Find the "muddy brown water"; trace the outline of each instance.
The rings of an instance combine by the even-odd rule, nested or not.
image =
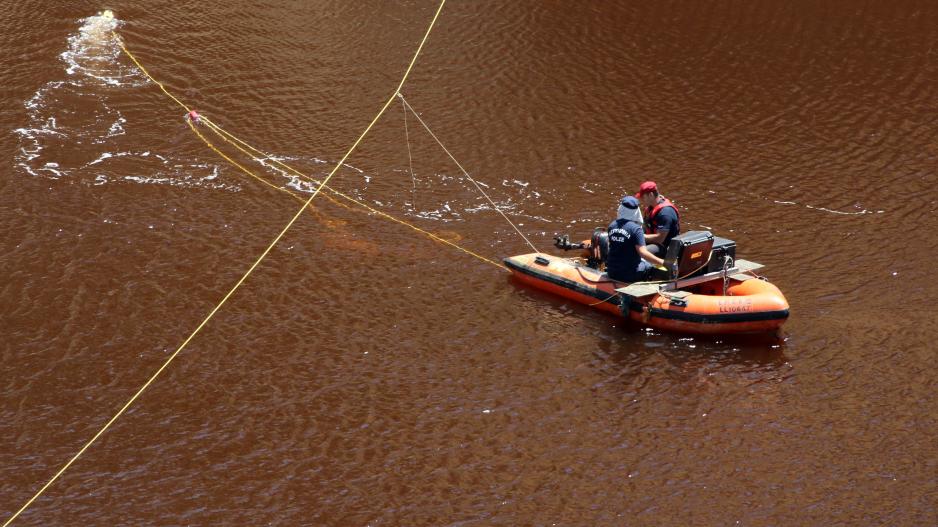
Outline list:
[[[520,286],[501,270],[382,219],[318,199],[247,282],[128,412],[14,523],[24,525],[927,525],[938,524],[938,466],[935,301],[938,8],[931,2],[758,2],[450,2],[446,7],[403,93],[451,151],[540,249],[549,249],[555,232],[582,236],[610,219],[618,197],[651,178],[681,207],[684,229],[706,228],[737,241],[740,256],[763,263],[792,305],[792,316],[777,339],[705,339],[641,330],[605,314]],[[177,108],[109,40],[110,23],[156,78],[215,122],[317,178],[328,173],[393,90],[437,6],[423,2],[116,2],[106,6],[85,2],[11,2],[0,16],[3,162],[0,181],[0,517],[13,514],[114,414],[197,325],[296,211],[299,203],[228,166],[190,132]],[[408,123],[414,176],[410,174],[402,108],[396,103],[332,181],[335,187],[494,260],[530,250],[411,118]],[[268,180],[288,189],[291,180],[259,168]],[[115,23],[94,17],[103,6],[115,10]]]

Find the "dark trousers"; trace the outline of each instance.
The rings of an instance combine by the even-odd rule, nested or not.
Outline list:
[[[615,271],[611,272],[607,269],[607,276],[613,280],[632,283],[648,280],[650,275],[654,268],[651,264],[641,259],[635,272],[629,275],[616,273]]]

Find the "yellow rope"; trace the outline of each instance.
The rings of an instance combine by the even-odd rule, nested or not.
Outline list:
[[[443,243],[505,271],[509,271],[505,267],[490,259],[442,238],[432,233],[391,215],[373,208],[356,199],[319,182],[268,154],[256,148],[225,130],[206,117],[201,115],[200,120],[227,142],[250,157],[256,156],[245,151],[244,147],[280,166],[291,173],[314,183],[334,194],[343,198],[387,219],[408,227],[436,241]],[[302,198],[261,178],[223,153],[202,135],[190,122],[190,126],[203,142],[219,155],[250,176],[267,185],[290,194],[296,199],[302,200]],[[154,78],[139,61],[124,45],[119,36],[114,33],[115,38],[124,53],[137,65],[147,78],[153,82],[169,97],[188,112],[192,110],[165,88],[165,86]],[[339,204],[335,200],[327,196],[332,202]]]
[[[507,268],[488,258],[438,236],[430,232],[375,208],[355,198],[324,184],[319,183],[309,176],[259,150],[231,134],[207,118],[203,116],[201,119],[213,132],[246,155],[256,159],[255,154],[270,160],[297,176],[316,183],[330,192],[373,213],[392,221],[410,228],[434,240],[445,244],[487,263],[497,267],[501,270],[509,272]],[[236,166],[254,177],[247,169],[232,160],[213,147],[216,152]],[[247,149],[253,150],[254,154],[250,153]],[[207,144],[211,145],[203,138]]]
[[[125,54],[129,56],[136,65],[144,74],[149,79],[157,85],[163,92],[180,106],[185,109],[187,113],[191,111],[189,107],[188,107],[165,88],[164,85],[153,78],[142,64],[130,53],[124,45],[122,39],[116,33],[112,32],[115,40]]]
[[[203,142],[220,156],[230,163],[249,175],[262,183],[271,187],[279,191],[283,191],[300,200],[301,202],[304,201],[301,197],[293,193],[288,190],[269,182],[261,177],[256,175],[252,172],[225,154],[216,147],[195,127],[190,119],[185,119],[190,128]]]
[[[398,93],[397,96],[401,99],[404,104],[413,114],[431,136],[469,180],[488,201],[492,206],[514,229],[535,252],[540,252],[533,244],[508,217],[494,202],[475,180],[469,174],[450,152],[437,137],[419,115],[404,98],[402,94]]]
[[[606,298],[593,303],[587,304],[587,306],[594,306],[607,302],[618,295],[619,294],[618,292],[614,292],[614,293]]]
[[[165,88],[163,84],[154,78],[135,56],[127,49],[119,35],[112,32],[114,38],[118,45],[122,50],[134,63],[143,73],[148,79],[159,87],[161,91],[174,101],[187,112],[191,111],[189,107]],[[271,187],[289,194],[301,202],[304,202],[303,198],[281,187],[272,184],[248,170],[221,152],[213,145],[200,133],[191,124],[187,119],[193,131],[213,150],[231,163],[239,168],[252,177]],[[334,199],[328,198],[333,202],[339,204]]]
[[[187,123],[192,131],[211,149],[221,157],[253,178],[274,189],[287,194],[301,203],[305,201],[303,197],[282,187],[276,185],[257,175],[239,163],[234,160],[219,149],[206,138],[193,124],[191,120],[187,119]],[[347,208],[347,207],[328,195],[324,195],[327,199],[340,206]],[[312,212],[314,207],[308,209]]]
[[[323,182],[309,198],[238,281],[197,327],[165,362],[102,428],[36,493],[15,513],[2,526],[7,527],[50,486],[97,440],[156,379],[211,319],[260,264],[288,231],[321,190],[324,184],[336,173],[338,169],[357,147],[392,102],[408,77],[442,10],[446,0],[442,0],[398,86],[378,113],[328,175]],[[185,108],[185,106],[160,85],[161,89]]]

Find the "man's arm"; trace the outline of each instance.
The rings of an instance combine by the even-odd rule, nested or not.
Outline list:
[[[661,244],[666,238],[668,234],[669,230],[667,229],[659,229],[656,233],[652,234],[645,234],[645,238],[646,244]]]
[[[651,263],[657,267],[663,267],[664,263],[663,259],[656,256],[649,252],[647,248],[643,245],[635,245],[636,249],[641,257],[647,261]]]
[[[659,212],[654,219],[654,224],[655,234],[645,234],[646,244],[658,244],[662,246],[670,230],[675,227],[677,220],[676,215],[671,207],[666,207]]]

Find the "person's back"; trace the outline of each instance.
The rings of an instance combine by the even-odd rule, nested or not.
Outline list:
[[[645,236],[643,230],[643,222],[638,199],[633,196],[626,196],[620,200],[616,219],[608,227],[609,254],[607,260],[606,271],[608,276],[614,280],[627,282],[644,281],[652,267],[649,263],[659,266],[663,265],[663,260],[649,252],[645,245]]]
[[[606,271],[609,277],[615,280],[629,282],[644,279],[645,271],[640,269],[644,263],[635,247],[637,245],[644,245],[644,235],[640,224],[624,218],[616,218],[607,228],[609,235],[609,252],[606,264]]]

